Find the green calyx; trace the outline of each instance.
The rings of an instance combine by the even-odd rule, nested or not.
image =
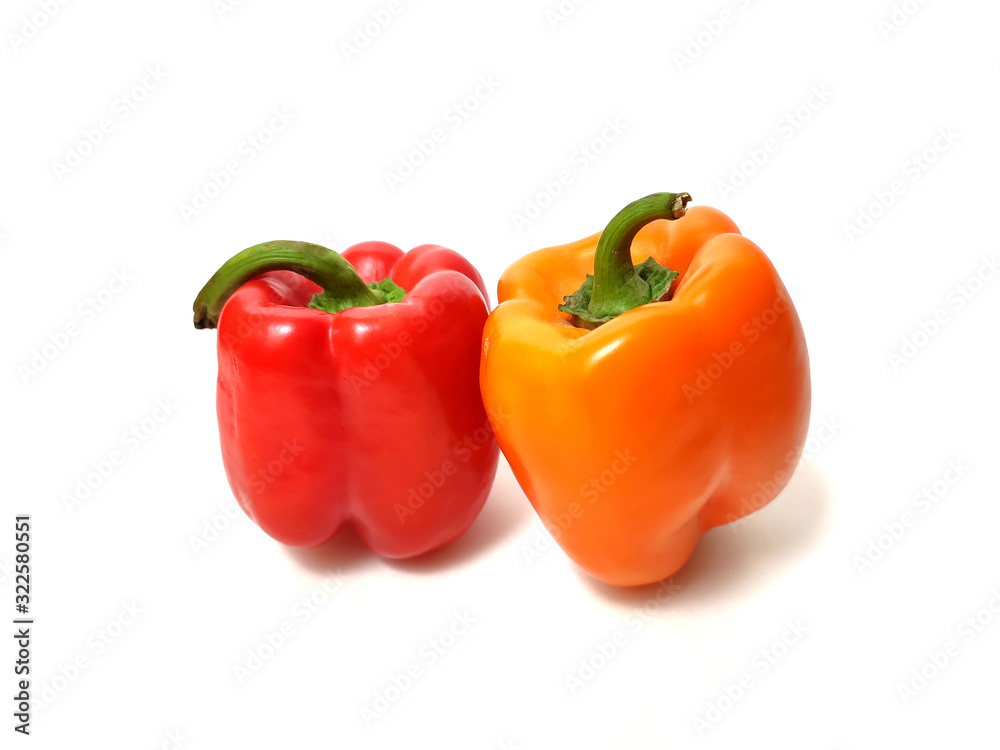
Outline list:
[[[407,292],[388,279],[371,284],[365,284],[350,263],[337,253],[325,247],[309,243],[290,241],[273,241],[253,246],[235,255],[218,270],[198,294],[194,303],[194,324],[196,328],[215,328],[226,301],[243,284],[262,273],[278,270],[293,271],[320,285],[324,290],[313,296],[308,307],[334,313],[354,307],[369,306],[401,301]]]
[[[575,326],[583,328],[592,329],[613,319],[620,313],[594,314],[590,308],[593,297],[594,275],[588,274],[584,283],[574,294],[564,297],[564,302],[558,309],[571,315]],[[634,267],[635,273],[649,288],[649,296],[640,305],[652,301],[664,301],[669,299],[671,284],[679,274],[657,263],[653,258],[649,257],[646,261]]]
[[[407,293],[404,289],[400,287],[389,277],[381,281],[365,285],[380,301],[374,304],[396,303],[401,302]],[[338,297],[326,291],[315,294],[308,304],[308,307],[331,313],[337,313],[349,308],[359,306],[349,299]]]
[[[595,270],[575,293],[566,297],[558,309],[569,314],[574,325],[582,328],[593,329],[632,309],[651,302],[665,301],[670,298],[671,286],[679,274],[659,264],[651,257],[637,266],[632,263],[631,246],[636,234],[647,224],[658,219],[675,220],[683,217],[691,197],[688,193],[656,193],[629,204],[611,220],[600,237],[595,254]]]

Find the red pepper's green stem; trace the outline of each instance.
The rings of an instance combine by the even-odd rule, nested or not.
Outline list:
[[[201,290],[193,304],[195,328],[215,328],[225,302],[242,284],[263,273],[276,270],[292,270],[322,286],[326,296],[337,300],[340,309],[381,304],[387,301],[386,296],[365,284],[348,261],[330,249],[310,243],[291,241],[273,241],[251,247],[235,255],[222,266]]]
[[[597,318],[610,318],[653,300],[649,284],[641,278],[636,271],[631,258],[631,245],[636,235],[646,224],[659,219],[679,219],[685,215],[687,203],[691,201],[689,193],[656,193],[629,204],[611,220],[601,235],[596,251],[593,290],[589,305],[590,312]]]

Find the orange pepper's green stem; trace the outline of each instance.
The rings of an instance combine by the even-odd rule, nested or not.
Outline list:
[[[682,218],[691,199],[688,193],[664,193],[653,194],[629,204],[611,220],[601,235],[595,253],[594,272],[574,294],[566,297],[559,309],[570,314],[575,326],[592,329],[636,307],[666,298],[677,273],[658,264],[650,257],[636,268],[631,259],[631,245],[636,235],[646,224],[659,219],[672,220]]]
[[[194,303],[194,327],[199,328],[215,328],[225,302],[244,283],[265,272],[279,270],[293,271],[322,286],[325,292],[315,296],[335,301],[336,308],[343,309],[381,304],[389,301],[384,293],[365,284],[350,263],[337,253],[325,247],[309,243],[292,241],[272,241],[250,247],[234,256],[217,271],[199,293]],[[335,313],[328,303],[322,308]]]
[[[614,316],[652,301],[650,285],[636,273],[631,257],[631,243],[641,228],[652,221],[660,219],[677,219],[685,216],[687,203],[692,200],[689,194],[657,193],[638,200],[625,207],[611,220],[600,237],[595,256],[594,285],[589,309],[596,317]]]

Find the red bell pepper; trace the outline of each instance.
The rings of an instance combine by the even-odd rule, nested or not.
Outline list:
[[[452,542],[468,529],[486,501],[498,463],[498,449],[481,401],[478,382],[480,340],[488,311],[487,292],[478,271],[456,251],[428,244],[405,253],[388,243],[370,242],[352,246],[341,255],[314,244],[278,241],[249,248],[228,261],[201,291],[194,305],[196,328],[218,327],[217,411],[223,460],[230,485],[244,512],[270,536],[288,545],[308,547],[324,543],[350,522],[369,549],[388,558],[412,557]]]

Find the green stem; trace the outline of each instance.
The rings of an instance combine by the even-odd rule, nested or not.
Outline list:
[[[325,297],[337,300],[338,309],[382,304],[387,301],[386,295],[371,288],[365,284],[351,265],[337,253],[327,248],[310,243],[290,241],[272,241],[251,247],[235,255],[218,270],[199,293],[194,303],[194,327],[199,328],[216,328],[224,304],[242,284],[263,273],[276,270],[288,270],[300,274],[323,287]]]
[[[646,224],[659,219],[679,219],[685,215],[687,203],[691,201],[689,193],[656,193],[631,203],[619,212],[608,224],[601,236],[596,250],[593,289],[588,309],[597,317],[613,317],[633,308],[652,301],[650,285],[637,274],[631,258],[631,245],[636,235]]]
[[[570,315],[573,325],[591,330],[632,309],[651,302],[669,299],[672,281],[679,275],[649,257],[638,266],[632,265],[631,246],[636,235],[646,224],[659,219],[672,220],[682,218],[691,199],[688,193],[657,193],[631,203],[614,217],[602,233],[595,251],[594,275],[588,275],[577,291],[565,297],[558,309]]]

